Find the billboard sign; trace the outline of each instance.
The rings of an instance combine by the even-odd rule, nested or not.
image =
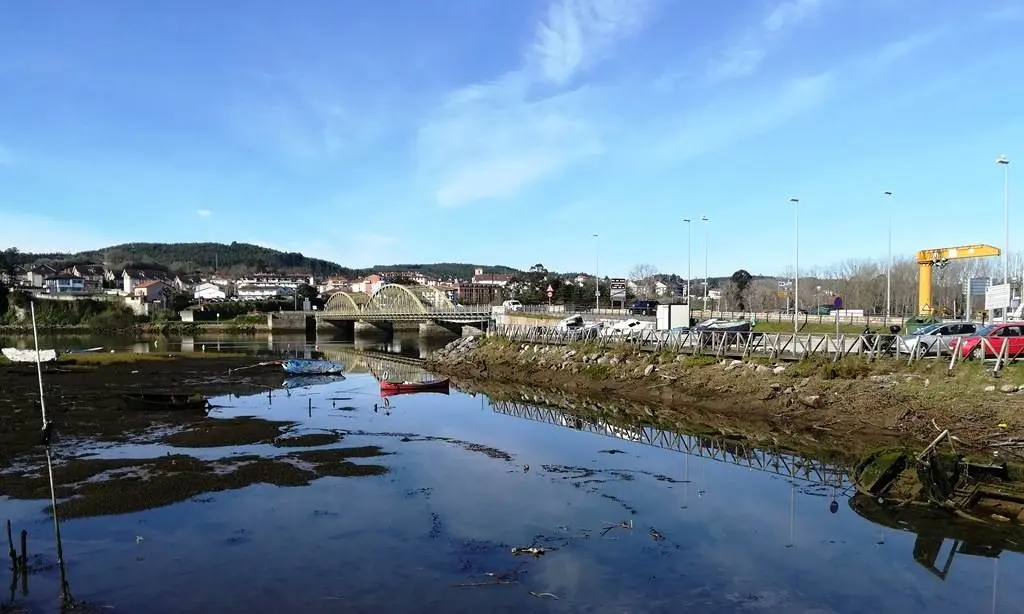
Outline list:
[[[626,300],[626,280],[623,278],[614,278],[609,280],[610,298],[613,300]]]
[[[1009,284],[991,285],[985,292],[985,310],[1002,309],[1008,309],[1011,305],[1012,292]]]

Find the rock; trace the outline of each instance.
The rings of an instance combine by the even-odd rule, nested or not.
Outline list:
[[[783,390],[783,394],[784,394],[788,395],[793,393],[794,392],[794,388],[792,387],[787,387]]]
[[[996,391],[996,386],[994,385],[989,385],[985,387],[984,387],[983,391],[986,392],[992,392]]]
[[[597,360],[597,364],[602,365],[608,364],[611,361],[606,357],[602,356]]]
[[[786,370],[786,367],[782,365],[776,365],[772,370],[772,372],[776,375],[778,375],[782,373]]]
[[[777,382],[773,382],[769,385],[771,389],[777,391],[782,389],[782,385]]]
[[[819,408],[823,407],[824,403],[823,398],[819,395],[804,395],[806,396],[801,396],[799,400],[801,404],[811,408]]]
[[[738,364],[734,363],[730,364],[725,367],[725,371],[730,371],[738,368],[741,366]]]
[[[771,370],[768,366],[764,365],[757,365],[756,369],[754,370],[758,373],[767,373],[771,371]]]
[[[1000,386],[999,390],[1004,393],[1012,393],[1016,392],[1020,389],[1019,386],[1012,384],[1005,384]]]
[[[655,372],[656,368],[655,365],[649,365],[645,368],[643,373],[645,377],[650,375]]]

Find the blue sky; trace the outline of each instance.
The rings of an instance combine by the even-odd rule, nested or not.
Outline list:
[[[1010,157],[1011,208],[1024,135],[1024,0],[935,3],[925,0],[382,0],[174,2],[13,0],[0,23],[0,247],[75,250],[131,241],[249,241],[361,266],[378,263],[456,261],[590,271],[599,252],[601,273],[625,274],[637,262],[686,274],[687,235],[683,217],[709,216],[710,274],[783,272],[793,258],[793,195],[801,199],[801,268],[886,254],[884,190],[893,190],[894,249],[899,255],[930,247],[985,242],[1002,245],[1002,170],[993,162],[1002,152]],[[703,272],[704,229],[694,227],[693,270]],[[1011,212],[1011,242],[1024,247],[1024,217]]]

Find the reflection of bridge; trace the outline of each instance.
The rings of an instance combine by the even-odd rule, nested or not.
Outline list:
[[[315,314],[318,319],[336,324],[358,321],[373,323],[387,323],[399,321],[426,322],[457,325],[486,322],[491,316],[490,306],[469,306],[455,305],[445,292],[436,287],[414,285],[384,284],[371,296],[360,293],[337,292],[331,295],[323,310]]]
[[[399,381],[420,381],[427,372],[422,368],[422,361],[416,359],[379,352],[362,351],[341,347],[337,348],[321,347],[319,351],[327,358],[344,364],[346,373],[357,374],[369,373],[379,380],[382,379],[382,372],[387,371],[391,379]]]
[[[523,404],[510,401],[493,401],[492,406],[496,413],[537,421],[614,438],[704,457],[819,485],[833,487],[846,494],[853,491],[848,485],[847,472],[843,468],[818,461],[760,449],[720,436],[696,436],[677,433],[640,425],[620,426],[601,421],[595,421],[554,409]]]

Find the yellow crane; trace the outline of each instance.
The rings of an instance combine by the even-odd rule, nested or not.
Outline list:
[[[916,256],[919,267],[919,293],[918,312],[920,316],[932,316],[932,269],[936,266],[943,267],[949,260],[998,256],[1002,254],[999,248],[985,244],[970,245],[921,250]]]

